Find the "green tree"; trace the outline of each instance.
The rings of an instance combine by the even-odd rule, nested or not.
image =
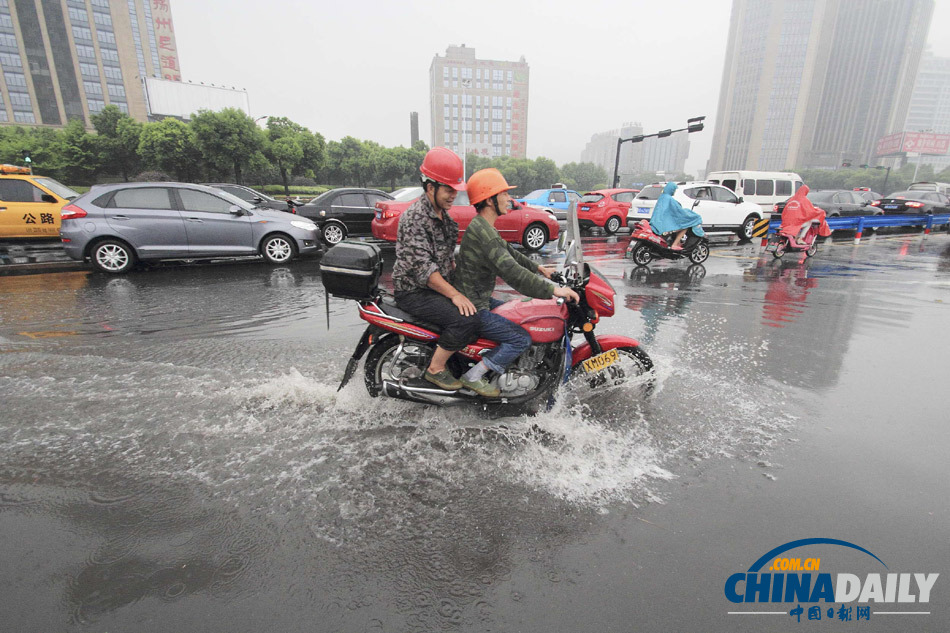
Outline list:
[[[576,163],[574,162],[563,165],[560,170],[562,179],[568,187],[583,192],[590,191],[599,188],[605,187],[607,183],[608,177],[606,170],[600,166],[590,162]]]
[[[285,189],[285,194],[289,196],[289,175],[305,175],[311,177],[322,168],[325,157],[325,144],[321,135],[314,135],[306,128],[284,117],[269,117],[267,125],[267,134],[268,142],[265,153],[278,170]]]
[[[98,114],[90,116],[97,133],[94,144],[102,171],[121,175],[125,181],[140,171],[140,161],[138,153],[142,124],[136,121],[113,105],[108,105]]]
[[[413,150],[401,146],[393,148],[380,147],[376,150],[375,161],[375,170],[378,177],[389,182],[390,190],[394,190],[397,180],[404,180],[409,173],[418,168],[413,162],[414,154]]]
[[[363,187],[375,176],[375,171],[372,161],[372,147],[354,137],[346,136],[338,142],[330,141],[327,145],[328,174],[333,184],[352,185]],[[378,143],[373,145],[378,147]]]
[[[83,123],[75,119],[67,124],[62,134],[62,158],[63,164],[61,173],[68,182],[75,184],[91,184],[100,166],[97,150],[94,139],[85,129]]]
[[[264,148],[265,137],[252,118],[242,111],[234,108],[227,108],[217,112],[202,110],[193,117],[190,124],[194,134],[195,141],[205,160],[214,172],[229,173],[233,171],[234,180],[240,185],[243,181],[243,172]]]
[[[195,181],[201,174],[201,153],[197,147],[194,134],[189,126],[177,119],[167,118],[159,122],[146,124],[142,130],[138,152],[146,169],[155,169],[174,174],[179,181]]]

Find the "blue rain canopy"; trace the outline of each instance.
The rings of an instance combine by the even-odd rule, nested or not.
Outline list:
[[[678,187],[675,182],[668,182],[664,188],[663,192],[659,197],[654,207],[650,222],[651,227],[655,233],[660,235],[694,227],[694,233],[699,236],[703,236],[704,232],[702,228],[702,217],[693,211],[684,208],[672,195]]]

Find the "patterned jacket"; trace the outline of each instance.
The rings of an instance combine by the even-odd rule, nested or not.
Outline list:
[[[412,203],[399,219],[397,234],[396,257],[392,276],[395,292],[408,292],[427,288],[428,278],[437,270],[450,284],[454,267],[453,257],[459,231],[457,222],[444,211],[441,220],[424,193],[419,199]]]
[[[459,253],[456,275],[456,287],[480,310],[489,308],[489,300],[495,287],[496,277],[500,277],[509,285],[520,293],[536,298],[548,299],[552,297],[554,286],[537,272],[538,265],[527,257],[517,251],[500,236],[497,230],[480,215],[476,215],[469,225],[464,235]]]

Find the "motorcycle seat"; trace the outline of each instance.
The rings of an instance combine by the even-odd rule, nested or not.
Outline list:
[[[413,325],[427,329],[437,334],[441,334],[442,330],[441,326],[422,319],[413,314],[399,308],[396,304],[394,299],[390,297],[385,297],[376,304],[387,314],[407,322]]]

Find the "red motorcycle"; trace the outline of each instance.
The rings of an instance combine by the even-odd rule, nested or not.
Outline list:
[[[371,396],[385,396],[432,404],[475,403],[487,408],[502,405],[535,412],[547,404],[559,385],[572,378],[585,381],[590,388],[621,384],[652,369],[653,362],[634,339],[616,335],[596,336],[594,331],[601,318],[612,316],[615,310],[615,290],[601,274],[587,264],[571,264],[551,277],[556,283],[573,288],[581,298],[579,303],[565,303],[563,299],[510,301],[494,311],[523,326],[531,334],[532,344],[502,375],[493,375],[489,381],[502,391],[499,398],[485,398],[469,390],[445,391],[425,381],[423,377],[440,333],[439,327],[398,308],[390,297],[385,298],[376,286],[381,268],[378,251],[374,245],[344,242],[328,250],[321,263],[321,275],[328,293],[357,300],[360,317],[369,323],[348,363],[339,389],[346,385],[356,371],[360,359],[365,355],[365,385]],[[479,339],[451,357],[448,366],[457,377],[480,360],[484,352],[496,346],[493,341]],[[585,342],[575,348],[571,343],[572,335],[584,336]]]
[[[775,233],[769,236],[766,251],[771,252],[774,258],[779,259],[788,251],[795,252],[804,252],[807,257],[812,257],[818,252],[818,246],[817,239],[819,232],[820,223],[814,220],[802,240],[802,244],[798,244],[796,240],[786,235],[779,233]]]

